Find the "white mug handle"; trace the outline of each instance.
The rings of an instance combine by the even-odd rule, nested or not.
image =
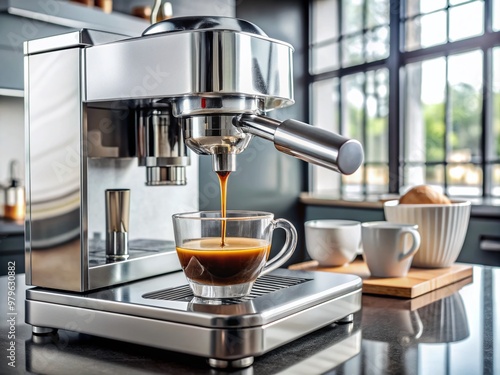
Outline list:
[[[408,229],[404,229],[401,233],[401,239],[403,238],[402,237],[408,234],[412,237],[413,241],[412,245],[409,250],[405,252],[404,248],[402,249],[402,253],[400,254],[399,259],[401,261],[411,256],[419,249],[420,245],[420,235],[417,229],[411,228],[406,228]],[[404,246],[404,242],[403,240],[403,244]]]

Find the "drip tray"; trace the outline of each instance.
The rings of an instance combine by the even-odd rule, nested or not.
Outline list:
[[[40,288],[28,289],[26,295],[26,322],[34,326],[37,333],[45,330],[41,328],[67,329],[98,336],[206,357],[216,361],[209,362],[218,364],[222,361],[234,361],[263,354],[275,348],[325,326],[351,316],[361,309],[361,278],[351,275],[278,269],[258,279],[250,295],[246,297],[223,300],[210,300],[193,297],[182,271],[84,294],[63,292]]]
[[[228,305],[233,304],[237,304],[260,297],[267,294],[276,292],[282,289],[291,287],[311,280],[312,279],[268,275],[264,275],[257,279],[249,295],[241,298],[231,298],[220,300],[211,300],[205,299],[204,301],[209,304]],[[191,301],[195,298],[190,287],[186,284],[181,286],[157,291],[145,294],[142,297],[146,299],[154,299],[170,301]]]

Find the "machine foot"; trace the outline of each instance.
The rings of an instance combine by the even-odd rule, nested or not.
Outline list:
[[[45,335],[52,334],[57,332],[57,329],[53,328],[42,327],[36,326],[32,326],[32,333],[36,335]]]
[[[354,319],[354,314],[350,314],[344,317],[339,320],[335,322],[338,324],[343,324],[352,323]]]
[[[252,365],[254,361],[254,356],[249,356],[251,357],[247,357],[235,360],[225,360],[210,358],[208,359],[208,363],[211,367],[219,369],[234,368],[244,368]]]

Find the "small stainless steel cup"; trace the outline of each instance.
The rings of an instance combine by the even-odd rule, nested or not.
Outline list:
[[[106,255],[108,259],[117,260],[123,260],[129,258],[128,249],[128,237],[129,225],[130,203],[130,189],[109,189],[105,191],[106,213]]]

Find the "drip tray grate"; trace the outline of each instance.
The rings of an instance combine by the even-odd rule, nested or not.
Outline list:
[[[222,304],[237,304],[268,294],[312,280],[312,279],[266,275],[265,275],[257,279],[249,295],[244,297],[226,299],[222,300]],[[188,284],[176,287],[143,294],[142,298],[149,299],[155,299],[173,301],[191,301],[194,296]]]

